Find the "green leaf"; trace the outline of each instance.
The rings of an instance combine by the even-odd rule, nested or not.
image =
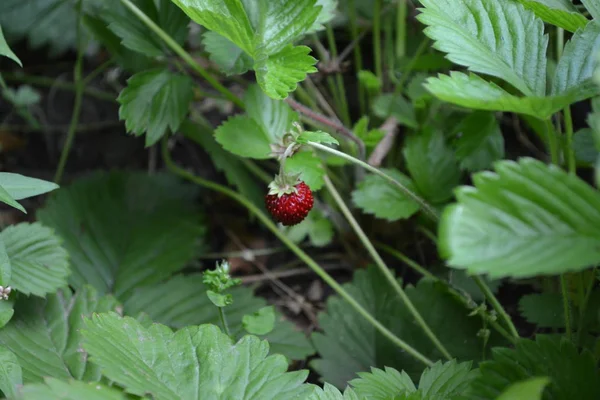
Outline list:
[[[260,309],[252,314],[244,315],[242,322],[245,330],[250,334],[259,335],[266,335],[274,329],[276,316],[275,311],[273,306],[268,306]]]
[[[226,150],[239,156],[257,159],[264,159],[271,158],[271,144],[279,143],[286,132],[290,130],[293,122],[298,121],[298,115],[284,102],[270,98],[263,93],[258,86],[252,85],[245,94],[244,101],[247,107],[245,115],[238,115],[231,117],[217,128],[215,132],[215,138]]]
[[[20,66],[22,67],[23,66],[21,61],[20,60],[16,55],[10,48],[4,37],[3,30],[2,32],[2,28],[0,25],[0,55],[3,56],[10,58]]]
[[[35,297],[21,299],[16,304],[14,317],[0,332],[0,343],[15,354],[22,368],[23,383],[41,382],[44,377],[55,377],[61,379],[74,378],[78,380],[97,381],[101,376],[99,368],[87,362],[88,354],[81,349],[81,335],[79,331],[83,325],[82,315],[89,315],[93,312],[104,312],[116,309],[117,304],[114,298],[108,297],[99,298],[93,288],[85,286],[74,295],[69,289],[65,289],[44,299]]]
[[[303,131],[297,139],[297,143],[305,144],[309,142],[313,142],[325,144],[330,144],[339,145],[339,142],[327,132],[319,131],[314,132],[310,131]]]
[[[357,75],[359,83],[362,86],[370,93],[377,93],[381,91],[382,87],[382,83],[380,79],[372,72],[368,70],[360,70]]]
[[[176,131],[184,119],[193,98],[193,82],[189,77],[172,73],[163,69],[155,69],[138,73],[128,79],[127,86],[120,94],[117,100],[121,105],[119,112],[120,119],[125,121],[127,131],[137,136],[146,135],[145,143],[147,147],[153,145],[167,132],[168,127],[172,133]]]
[[[245,165],[240,160],[222,148],[215,139],[212,128],[199,124],[195,124],[188,120],[181,123],[180,132],[190,139],[202,146],[211,159],[216,169],[223,172],[228,182],[239,190],[239,192],[249,199],[256,205],[260,207],[264,207],[264,190],[258,186],[253,176]]]
[[[53,230],[38,223],[21,223],[8,227],[0,233],[0,237],[4,243],[12,267],[10,284],[15,289],[27,295],[45,296],[46,294],[55,292],[60,288],[65,286],[70,273],[69,264],[69,253],[61,246],[62,242]]]
[[[492,360],[480,364],[480,377],[476,378],[471,387],[471,397],[483,400],[493,400],[513,384],[528,379],[536,377],[548,377],[552,383],[547,387],[545,398],[558,400],[589,399],[600,398],[600,383],[597,378],[599,372],[593,357],[587,350],[581,353],[565,338],[552,338],[542,335],[538,335],[535,342],[530,340],[521,339],[514,350],[506,348],[497,348],[492,350]]]
[[[401,124],[411,128],[417,128],[418,124],[413,106],[402,95],[396,94],[383,94],[377,97],[376,97],[372,105],[373,113],[377,116],[384,119],[392,116]]]
[[[55,183],[29,177],[14,173],[0,172],[0,185],[8,192],[10,196],[16,200],[19,200],[35,196],[49,192],[59,188],[59,186]]]
[[[52,378],[47,378],[43,384],[41,383],[27,385],[20,391],[21,395],[20,400],[79,400],[83,399],[90,400],[125,400],[128,398],[120,391],[96,382],[90,383],[86,383],[74,380],[67,382]]]
[[[453,189],[458,185],[461,177],[458,161],[454,152],[447,144],[442,131],[428,128],[421,132],[410,135],[406,140],[403,151],[406,161],[407,168],[419,192],[430,202],[438,204],[443,203],[451,198]]]
[[[600,50],[600,22],[592,21],[583,30],[579,30],[566,45],[562,56],[557,65],[553,81],[551,93],[554,95],[570,93],[574,96],[574,102],[584,100],[600,93],[597,86],[592,79],[593,72],[598,64],[597,55]]]
[[[294,47],[290,44],[302,35],[310,31],[319,17],[322,10],[321,6],[316,6],[316,0],[284,0],[273,2],[253,2],[245,0],[232,0],[224,3],[220,0],[173,0],[189,17],[197,23],[229,40],[253,59],[256,78],[262,90],[269,96],[276,99],[283,99],[296,88],[297,83],[305,78],[307,73],[316,72],[315,59],[308,55],[310,48],[303,46]]]
[[[220,145],[226,150],[239,156],[256,159],[266,159],[271,158],[271,150],[269,138],[258,123],[249,117],[242,115],[237,115],[229,118],[216,129],[215,134],[215,138]]]
[[[548,119],[555,113],[575,101],[576,97],[575,93],[571,92],[555,96],[518,97],[509,93],[496,84],[486,81],[477,75],[458,72],[452,72],[448,75],[440,75],[436,78],[429,78],[425,86],[432,94],[441,100],[469,108],[478,110],[501,111],[530,115],[539,119]]]
[[[259,124],[271,143],[278,142],[292,127],[293,123],[299,121],[299,117],[297,113],[293,111],[289,105],[283,101],[273,99],[264,94],[257,85],[250,85],[243,97],[247,115]]]
[[[595,20],[600,20],[600,1],[598,0],[581,0],[581,3],[584,4],[587,9]]]
[[[206,288],[200,274],[186,276],[178,275],[163,283],[139,288],[134,293],[124,304],[126,314],[134,316],[142,312],[147,314],[155,321],[176,328],[182,328],[190,325],[211,324],[220,325],[218,311],[205,294]],[[294,360],[301,360],[315,351],[303,333],[298,331],[291,322],[284,320],[281,314],[276,313],[276,323],[273,331],[262,338],[269,341],[272,353],[280,353]],[[255,297],[252,290],[246,287],[235,287],[227,291],[234,300],[232,304],[226,308],[227,321],[232,335],[239,339],[244,335],[242,320],[245,315],[251,314],[266,306],[266,302],[263,298]],[[158,303],[155,299],[162,299]]]
[[[395,186],[381,177],[376,175],[367,175],[352,193],[352,199],[354,204],[365,212],[390,221],[394,221],[408,218],[415,214],[420,208],[419,204],[412,199],[408,197]],[[416,187],[411,179],[396,169],[381,169],[386,173],[412,191],[416,193]]]
[[[542,395],[546,386],[551,382],[547,377],[536,377],[538,378],[533,378],[520,382],[514,383],[503,392],[496,400],[542,400]]]
[[[27,213],[24,207],[20,204],[11,196],[9,192],[0,185],[0,202],[4,203],[21,211],[24,213]]]
[[[319,314],[319,324],[323,333],[313,333],[312,340],[321,358],[312,361],[311,366],[321,375],[324,380],[342,389],[358,372],[367,370],[371,367],[383,368],[385,366],[403,370],[413,378],[418,378],[423,370],[422,364],[400,349],[380,334],[342,299],[337,296],[331,296],[327,302],[327,312]],[[477,334],[483,323],[476,318],[470,317],[462,299],[444,284],[423,279],[415,286],[406,286],[406,293],[432,330],[452,355],[459,361],[480,360],[482,343]],[[374,266],[367,269],[355,271],[353,282],[344,286],[351,296],[387,328],[429,358],[435,360],[442,357],[428,339],[390,285]],[[503,341],[492,331],[489,341],[491,346]]]
[[[219,308],[222,308],[232,304],[233,300],[232,296],[229,294],[223,294],[215,292],[211,290],[207,290],[206,293],[207,296],[213,305]]]
[[[403,370],[402,374],[394,368],[377,369],[372,367],[370,373],[358,373],[360,379],[353,379],[350,383],[358,395],[373,400],[385,400],[397,398],[449,400],[454,399],[464,393],[478,372],[471,370],[471,362],[459,363],[453,360],[445,363],[439,361],[429,368],[425,369],[420,378],[418,390],[410,378]],[[406,397],[395,397],[404,395]],[[414,393],[413,397],[409,396]]]
[[[458,363],[454,360],[443,363],[440,361],[436,362],[432,367],[426,369],[421,376],[418,387],[423,399],[454,399],[465,392],[478,374],[478,370],[471,370],[472,363],[468,362]]]
[[[163,56],[167,47],[162,39],[157,35],[130,10],[118,1],[106,1],[95,4],[98,9],[95,13],[107,23],[110,30],[120,38],[123,46],[146,56],[155,57]],[[169,0],[134,0],[135,5],[160,28],[179,44],[183,45],[187,36],[189,21],[184,13]]]
[[[454,63],[468,67],[472,71],[501,78],[528,96],[544,96],[546,92],[546,52],[549,38],[543,33],[545,24],[530,11],[513,1],[501,0],[490,2],[486,0],[420,0],[425,8],[417,18],[428,27],[423,32],[434,41],[434,48],[448,54],[447,58]]]
[[[516,0],[520,3],[523,4],[525,8],[530,10],[536,14],[541,19],[545,22],[552,24],[571,32],[574,32],[583,27],[589,22],[581,13],[579,13],[570,0]]]
[[[47,46],[50,55],[56,56],[76,48],[77,36],[75,27],[78,19],[76,8],[72,2],[63,0],[29,0],[25,3],[21,0],[1,0],[0,5],[0,24],[7,38],[17,40],[26,39],[30,47],[34,49],[39,49]],[[87,2],[83,2],[85,7]]]
[[[101,12],[97,15],[85,14],[82,17],[82,22],[87,29],[98,43],[104,46],[105,48],[114,58],[115,63],[121,67],[126,71],[130,73],[136,73],[150,68],[154,65],[154,60],[141,53],[137,52],[126,47],[121,44],[121,38],[108,28],[107,23],[103,18],[108,14],[105,12]],[[113,1],[110,4],[118,6],[120,4]],[[92,4],[105,4],[101,2],[95,2]]]
[[[287,159],[285,165],[285,172],[291,174],[301,174],[300,177],[310,188],[314,192],[319,190],[323,187],[325,170],[323,168],[321,159],[317,157],[312,149],[304,151],[300,151],[292,156],[293,157]]]
[[[218,398],[247,399],[305,398],[313,391],[312,387],[303,384],[309,371],[285,372],[287,365],[284,357],[279,355],[268,356],[269,344],[253,336],[246,336],[233,345],[230,338],[213,325],[191,326],[174,333],[164,325],[155,324],[146,328],[132,318],[121,318],[113,313],[95,315],[90,319],[85,319],[84,348],[91,354],[93,362],[101,367],[105,376],[123,386],[127,392],[141,396],[149,395],[158,400]]]
[[[519,301],[519,310],[521,315],[529,322],[535,324],[541,328],[563,328],[565,325],[564,314],[562,304],[562,299],[561,295],[553,293],[542,293],[538,294],[529,294],[522,297]]]
[[[487,273],[493,278],[506,277],[526,277],[543,274],[556,274],[583,269],[600,262],[600,194],[581,179],[554,166],[548,166],[541,162],[530,158],[521,158],[519,162],[509,161],[497,162],[494,172],[483,172],[473,175],[474,187],[462,187],[455,192],[458,203],[446,208],[441,220],[439,233],[441,254],[447,258],[450,266],[478,274]]]
[[[486,169],[492,166],[493,162],[504,158],[504,139],[497,120],[493,114],[488,112],[474,112],[465,118],[454,130],[458,137],[454,142],[456,156],[460,161],[460,168],[472,172]]]
[[[400,372],[393,368],[385,367],[385,369],[371,368],[369,373],[365,372],[358,372],[359,378],[354,379],[349,382],[359,396],[375,400],[381,400],[392,399],[401,394],[416,392],[417,388],[409,376],[404,371]]]
[[[245,73],[253,67],[253,61],[251,57],[228,39],[212,31],[208,31],[203,34],[203,38],[202,42],[206,50],[210,56],[210,60],[218,66],[221,71],[228,75],[237,75]]]
[[[79,180],[55,193],[43,209],[38,211],[38,219],[51,228],[64,240],[63,246],[69,252],[72,272],[68,283],[77,288],[89,283],[101,293],[113,292],[123,302],[135,287],[159,282],[183,268],[195,256],[198,243],[204,236],[202,220],[194,204],[196,189],[183,184],[168,175],[158,174],[112,172],[108,173],[97,173]]]
[[[2,328],[10,321],[14,314],[13,303],[12,301],[6,301],[6,300],[0,302],[0,328]]]
[[[306,46],[288,46],[281,51],[267,58],[262,57],[256,59],[255,68],[257,81],[266,94],[275,99],[283,99],[287,97],[288,93],[295,91],[298,82],[303,81],[308,73],[314,73],[318,71],[313,65],[318,61],[310,55],[311,49]]]
[[[319,247],[324,247],[331,243],[334,235],[334,231],[333,226],[329,218],[325,215],[318,208],[314,208],[302,222],[293,226],[285,228],[286,236],[294,242],[296,243],[300,243],[308,237],[312,246]]]
[[[323,388],[316,387],[314,393],[306,400],[364,400],[361,398],[350,388],[346,388],[343,394],[334,386],[328,383],[325,383]]]
[[[320,6],[321,8],[320,12],[311,28],[309,29],[307,33],[311,33],[325,29],[324,25],[333,20],[336,14],[336,10],[338,5],[338,0],[317,0],[315,4],[316,6]]]
[[[14,353],[5,347],[0,345],[0,389],[6,398],[12,398],[16,397],[19,388],[22,384],[22,370]]]

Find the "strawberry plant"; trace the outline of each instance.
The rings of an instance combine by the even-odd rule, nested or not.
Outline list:
[[[71,0],[5,0],[0,6],[0,141],[4,171],[0,173],[0,288],[0,389],[6,399],[367,399],[446,400],[465,399],[600,399],[600,292],[598,288],[600,255],[600,4],[599,0]],[[68,111],[64,126],[52,123],[60,109]],[[114,119],[106,136],[100,122],[92,118]]]

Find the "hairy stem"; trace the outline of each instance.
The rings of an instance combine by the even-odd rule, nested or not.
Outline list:
[[[212,87],[223,95],[227,99],[242,109],[246,109],[244,102],[228,89],[222,85],[215,79],[201,66],[195,61],[191,55],[187,52],[174,40],[143,12],[129,0],[119,0],[131,11],[149,28],[165,42],[168,47],[182,59],[196,72],[209,83]]]
[[[219,318],[223,327],[224,332],[228,335],[227,336],[231,337],[230,329],[229,328],[226,317],[223,307],[217,307],[219,315]]]
[[[75,96],[72,116],[67,134],[66,140],[64,144],[54,178],[54,182],[59,184],[63,176],[64,171],[77,130],[81,109],[85,84],[82,77],[84,50],[85,45],[81,31],[82,4],[82,0],[79,0],[76,5],[77,17],[76,33],[77,41],[77,56],[73,71],[75,87]]]
[[[344,215],[347,220],[371,256],[375,263],[398,295],[408,310],[412,315],[417,323],[444,357],[450,360],[453,358],[430,328],[396,279],[362,229],[343,200],[341,196],[327,175],[324,175],[325,185]]]
[[[518,339],[520,336],[511,318],[493,293],[490,289],[488,285],[483,281],[481,277],[477,276],[473,276],[473,279],[480,289],[493,308],[498,314],[505,322],[510,332],[514,338]]]
[[[261,210],[245,197],[234,191],[226,187],[199,177],[181,168],[174,163],[170,156],[167,144],[167,140],[165,137],[162,142],[163,158],[168,169],[173,173],[183,178],[208,189],[216,191],[229,197],[235,200],[245,207],[252,213],[284,244],[294,253],[322,279],[359,314],[369,322],[372,326],[393,343],[424,364],[428,366],[434,365],[432,361],[390,331],[376,319],[359,303],[332,277],[307,254],[279,230],[269,217],[264,214]]]
[[[436,211],[424,200],[401,183],[377,168],[374,167],[365,162],[358,159],[347,154],[315,142],[309,142],[306,144],[315,148],[335,155],[345,159],[365,169],[378,175],[394,185],[402,191],[405,195],[409,197],[419,204],[429,217],[436,221],[440,219]]]

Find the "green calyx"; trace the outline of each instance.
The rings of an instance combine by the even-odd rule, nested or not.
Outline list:
[[[286,194],[296,193],[297,191],[296,187],[301,181],[299,178],[301,174],[291,174],[281,173],[276,175],[273,181],[269,185],[269,195],[276,195],[279,197]]]

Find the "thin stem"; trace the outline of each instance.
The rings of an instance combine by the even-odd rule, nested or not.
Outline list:
[[[353,133],[352,131],[342,124],[332,120],[318,113],[288,97],[285,101],[296,111],[297,111],[311,119],[328,127],[343,135],[354,142],[358,148],[359,158],[364,159],[366,152],[364,142]]]
[[[406,264],[415,271],[420,274],[427,278],[434,280],[439,281],[440,279],[420,265],[399,251],[389,246],[379,242],[374,242],[374,245],[394,257]]]
[[[190,67],[207,81],[213,88],[219,92],[226,98],[242,109],[245,109],[244,102],[228,89],[222,85],[215,79],[201,66],[195,61],[191,55],[187,52],[174,40],[143,12],[129,0],[121,0],[122,3],[130,10],[149,28],[165,42],[169,48],[185,61]]]
[[[75,96],[72,116],[67,134],[66,140],[64,144],[54,178],[54,182],[59,184],[62,178],[71,148],[76,134],[79,121],[84,90],[85,86],[82,77],[84,50],[84,44],[83,35],[81,34],[82,0],[79,0],[76,5],[77,15],[76,35],[77,39],[77,56],[73,71],[75,87]]]
[[[225,313],[223,309],[223,307],[217,307],[220,320],[223,327],[224,331],[227,335],[227,336],[231,337],[231,335],[227,321]]]
[[[340,209],[362,243],[371,256],[375,263],[398,295],[408,310],[412,315],[417,323],[423,330],[443,356],[450,360],[453,358],[430,328],[396,279],[379,254],[362,229],[343,200],[341,196],[327,175],[324,175],[325,185]]]
[[[199,177],[181,168],[174,163],[169,153],[166,138],[162,141],[163,158],[167,167],[171,172],[208,189],[214,190],[227,196],[235,200],[245,207],[252,213],[285,245],[294,253],[322,279],[359,314],[384,336],[399,347],[427,366],[433,365],[432,361],[408,344],[394,334],[378,321],[359,303],[332,277],[307,254],[284,234],[277,227],[261,210],[245,197],[234,191],[226,187]]]
[[[520,336],[511,318],[493,293],[490,289],[488,285],[483,281],[481,277],[477,276],[472,276],[473,279],[491,305],[498,314],[505,322],[512,336],[518,339]]]
[[[563,51],[564,47],[564,29],[562,28],[558,28],[557,26],[556,48],[556,61],[558,61],[562,56]]]
[[[351,122],[349,110],[346,93],[342,76],[337,70],[335,73],[335,84],[337,88],[338,95],[340,103],[340,110],[342,115],[343,123],[350,126]],[[338,62],[338,56],[337,45],[335,40],[333,28],[332,29],[331,24],[327,24],[326,31],[331,59]]]
[[[548,143],[552,163],[558,165],[559,161],[559,155],[558,140],[556,131],[554,127],[551,119],[546,119],[546,139]]]
[[[406,55],[406,50],[407,20],[407,0],[398,0],[397,5],[397,12],[396,35],[396,59],[399,60]]]
[[[563,303],[563,309],[565,325],[565,329],[567,338],[570,342],[572,339],[571,316],[571,311],[567,283],[566,279],[565,274],[560,274],[560,281],[561,291]]]
[[[362,53],[360,43],[358,39],[358,28],[356,7],[355,0],[348,0],[348,17],[350,22],[349,26],[351,35],[353,41],[356,41],[356,45],[354,48],[354,54],[355,74],[362,70]],[[360,114],[363,115],[366,113],[366,95],[365,88],[358,84]]]
[[[436,211],[424,200],[401,183],[385,173],[369,164],[347,154],[315,142],[309,142],[306,144],[317,149],[336,155],[364,168],[365,169],[378,175],[394,185],[402,191],[407,196],[419,204],[424,211],[435,221],[439,220],[439,217]]]
[[[375,0],[374,8],[373,25],[373,42],[374,60],[376,75],[383,83],[383,71],[381,49],[381,12],[382,4],[383,0]]]
[[[576,174],[576,161],[574,149],[573,144],[573,137],[574,133],[572,117],[571,113],[570,106],[568,106],[563,109],[565,129],[566,139],[566,150],[568,166],[568,170],[570,174]]]

